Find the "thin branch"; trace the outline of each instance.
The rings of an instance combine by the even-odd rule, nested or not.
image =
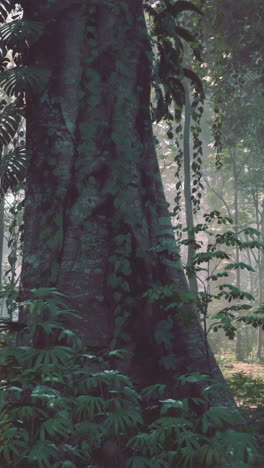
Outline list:
[[[204,175],[203,178],[206,184],[211,191],[222,201],[227,210],[227,212],[230,218],[232,217],[231,211],[230,210],[226,202],[222,196],[214,189],[213,188],[208,181]]]

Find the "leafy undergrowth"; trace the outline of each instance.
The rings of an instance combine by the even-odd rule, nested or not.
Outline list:
[[[235,399],[246,422],[245,426],[249,432],[257,434],[257,438],[259,449],[264,457],[264,383],[261,377],[263,374],[263,364],[258,364],[234,363],[229,367],[223,368],[228,384],[232,391]],[[264,463],[253,465],[263,467]]]
[[[256,459],[254,463],[252,464],[252,468],[264,468],[264,406],[254,407],[244,405],[240,405],[240,412],[244,417],[246,421],[246,430],[250,433],[255,435],[257,441],[258,447],[259,457],[259,461]]]
[[[245,373],[244,371],[240,372],[234,372],[228,377],[227,381],[229,385],[233,392],[235,398],[239,406],[246,406],[250,408],[262,408],[264,401],[264,385],[263,380],[259,377],[254,377]]]
[[[234,373],[239,373],[241,372],[253,378],[261,378],[263,381],[264,373],[264,364],[259,362],[235,362],[234,359],[230,360],[224,361],[224,363],[218,362],[222,370],[225,377],[228,378]]]
[[[180,377],[175,384],[193,386],[203,384],[204,389],[199,397],[179,400],[172,398],[165,384],[158,383],[139,392],[130,378],[113,369],[114,360],[122,358],[124,350],[95,354],[83,348],[77,336],[64,327],[65,316],[75,316],[74,312],[67,309],[64,296],[51,289],[32,290],[34,298],[25,304],[30,310],[31,323],[23,329],[27,344],[19,347],[12,341],[0,350],[0,362],[2,379],[0,389],[0,464],[1,468],[166,468],[250,468],[264,462],[257,448],[258,441],[250,427],[242,427],[239,410],[222,407],[209,407],[210,395],[223,391],[222,387],[208,375],[192,374]]]

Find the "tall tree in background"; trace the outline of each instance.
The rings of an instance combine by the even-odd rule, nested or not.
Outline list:
[[[220,144],[218,148],[223,150],[221,158],[227,150],[229,155],[228,159],[222,158],[226,169],[230,165],[232,173],[233,185],[233,196],[230,201],[233,205],[232,216],[234,220],[237,235],[245,220],[243,214],[246,186],[249,182],[248,189],[252,194],[250,178],[257,160],[258,173],[261,173],[263,165],[262,159],[263,149],[263,73],[264,73],[262,48],[263,40],[263,2],[259,0],[251,1],[250,8],[246,0],[241,1],[239,11],[236,4],[229,0],[223,2],[211,1],[204,1],[205,13],[203,20],[203,30],[205,41],[205,58],[208,65],[208,73],[213,104],[216,116],[213,128],[216,139]],[[245,222],[252,224],[262,234],[260,219],[261,213],[259,195],[254,194],[253,199],[258,206],[253,217]],[[253,262],[258,272],[259,286],[263,281],[262,263],[263,254],[260,249]],[[236,343],[237,347],[237,359],[243,359],[241,330],[238,330]],[[258,327],[258,345],[257,356],[261,356],[262,328]],[[261,285],[257,291],[258,303],[263,304],[262,291]],[[236,285],[240,288],[241,281],[240,270],[237,269]],[[240,260],[241,252],[236,248],[236,261]],[[256,175],[254,185],[259,185]]]

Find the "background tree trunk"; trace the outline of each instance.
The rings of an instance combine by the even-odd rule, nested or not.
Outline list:
[[[45,34],[31,50],[28,62],[49,69],[49,80],[44,89],[27,99],[27,148],[31,155],[26,191],[25,212],[24,256],[22,271],[22,296],[28,297],[30,288],[54,286],[68,296],[73,308],[80,313],[82,319],[69,324],[87,346],[112,347],[126,347],[130,352],[121,369],[135,378],[140,386],[171,379],[183,373],[208,370],[223,383],[222,375],[211,352],[207,363],[205,343],[200,323],[186,295],[188,288],[176,249],[154,147],[149,107],[151,72],[151,51],[146,31],[141,0],[129,0],[97,6],[98,2],[63,1],[57,1]],[[168,285],[175,287],[170,301],[176,304],[171,310],[166,310],[167,298],[163,295],[151,302],[144,295],[149,288],[161,288]],[[25,18],[46,21],[49,16],[48,7],[37,6],[30,1],[25,7]],[[171,336],[157,338],[163,320],[172,325]],[[228,392],[223,391],[217,400],[222,404],[233,405],[233,400]],[[26,311],[21,311],[21,319],[26,320]]]
[[[192,193],[191,180],[191,162],[190,139],[191,110],[190,95],[190,90],[186,79],[184,84],[185,94],[185,110],[184,133],[184,149],[183,153],[184,155],[184,195],[185,201],[186,223],[186,227],[191,230],[187,231],[189,244],[188,245],[188,255],[187,259],[188,279],[190,290],[194,292],[194,297],[197,298],[198,292],[198,287],[196,274],[193,270],[193,259],[196,252],[194,247],[195,241],[194,225],[193,206],[191,197]]]
[[[1,260],[0,269],[0,284],[2,287],[2,279],[3,261],[3,250],[4,232],[4,203],[5,205],[4,196],[0,201],[0,262]]]

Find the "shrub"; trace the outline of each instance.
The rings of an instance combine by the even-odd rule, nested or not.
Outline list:
[[[227,429],[238,415],[236,410],[208,406],[208,395],[219,390],[217,383],[206,375],[194,374],[180,377],[179,384],[197,385],[205,380],[209,382],[200,398],[170,399],[166,384],[157,384],[138,392],[130,378],[111,368],[113,359],[123,358],[124,350],[117,350],[106,353],[100,352],[96,355],[83,347],[76,335],[64,327],[65,317],[75,315],[74,311],[68,310],[65,298],[53,289],[32,290],[33,299],[23,304],[29,308],[31,320],[23,330],[27,345],[16,346],[13,340],[0,350],[0,362],[2,373],[0,392],[0,468],[107,468],[111,466],[133,468],[185,467],[192,468],[250,466],[256,452],[254,436]],[[125,454],[125,463],[118,461],[118,453]],[[39,342],[38,336],[46,337]],[[108,457],[106,462],[104,458],[106,451]]]
[[[228,384],[233,392],[235,398],[241,405],[254,406],[260,407],[263,406],[264,400],[264,384],[262,379],[258,377],[254,378],[250,376],[243,372],[239,372],[237,373],[233,373],[229,379],[228,377]]]

